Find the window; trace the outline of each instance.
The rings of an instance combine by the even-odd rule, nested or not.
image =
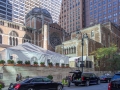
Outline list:
[[[13,31],[8,35],[10,35],[9,40],[9,44],[14,46],[17,45],[18,45],[18,37],[17,39],[18,35],[15,31]]]
[[[2,35],[2,30],[0,28],[0,44],[2,44],[2,36],[1,33]]]
[[[36,78],[31,81],[33,82],[43,82],[43,79],[41,78]]]
[[[91,37],[94,37],[94,31],[91,31]]]
[[[50,82],[51,80],[47,78],[43,78],[43,81],[46,82]]]
[[[31,37],[30,36],[26,34],[24,37],[23,42],[23,43],[27,42],[31,43]]]

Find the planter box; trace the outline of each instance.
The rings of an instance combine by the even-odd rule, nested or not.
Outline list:
[[[54,66],[52,65],[48,65],[49,68],[50,66],[50,68]]]
[[[4,64],[0,64],[0,66],[4,66]]]
[[[13,64],[6,64],[6,66],[16,66]]]
[[[66,68],[69,68],[69,66],[66,66]]]
[[[61,68],[65,68],[65,66],[61,66]]]
[[[38,67],[40,65],[36,64],[33,64],[34,67]]]
[[[29,64],[24,64],[24,66],[32,66]]]
[[[58,68],[61,66],[57,65],[54,67]]]
[[[24,66],[24,64],[16,64],[16,66]]]
[[[45,65],[43,64],[41,64],[40,67],[45,67]]]

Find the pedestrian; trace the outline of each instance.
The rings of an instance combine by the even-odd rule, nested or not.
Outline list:
[[[16,77],[16,82],[20,81],[19,80],[19,74],[17,74]]]
[[[22,81],[22,76],[20,72],[19,77],[19,81]]]

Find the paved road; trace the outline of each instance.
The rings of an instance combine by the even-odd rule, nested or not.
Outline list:
[[[64,89],[62,90],[109,90],[107,89],[108,83],[102,83],[99,85],[91,85],[87,87],[85,86],[76,86],[72,85],[71,87],[64,87]],[[8,87],[5,88],[1,90],[8,90]]]
[[[85,86],[74,86],[74,85],[70,87],[64,87],[64,90],[108,90],[108,86],[107,88],[108,84],[109,83],[102,83],[99,85],[91,85],[87,87]]]

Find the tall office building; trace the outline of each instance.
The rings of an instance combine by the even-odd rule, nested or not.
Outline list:
[[[40,0],[40,7],[44,9],[48,10],[52,17],[53,21],[53,22],[57,22],[57,24],[59,20],[59,16],[61,7],[61,1],[63,0]]]
[[[79,29],[82,29],[85,25],[85,20],[84,22],[85,17],[84,4],[84,0],[62,0],[61,9],[59,19],[59,25],[68,32],[70,33],[75,31]]]
[[[31,10],[33,9],[31,8],[38,7],[42,7],[43,9],[47,9],[51,14],[54,22],[58,22],[58,20],[60,9],[59,11],[60,7],[61,0],[0,0],[0,18],[3,19],[15,22],[20,24],[24,24],[25,22],[25,17],[27,13]]]
[[[85,4],[86,9],[85,7],[86,13],[86,26],[88,26],[93,25],[97,23],[101,23],[105,22],[110,21],[116,24],[116,25],[120,25],[120,0],[85,0],[86,6]]]
[[[8,20],[12,21],[12,4],[7,0],[0,0],[0,18],[5,19],[3,20]]]

